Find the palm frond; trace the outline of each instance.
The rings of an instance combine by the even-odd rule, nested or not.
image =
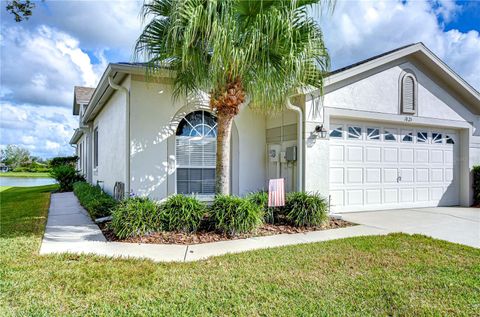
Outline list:
[[[329,69],[329,57],[324,42],[322,33],[317,23],[311,16],[312,7],[334,9],[334,0],[152,0],[144,3],[143,16],[152,18],[138,39],[135,47],[136,57],[146,60],[151,73],[165,66],[175,72],[174,91],[176,97],[198,91],[203,91],[211,93],[220,92],[234,79],[240,80],[254,108],[267,113],[280,109],[288,93],[294,89],[311,86],[321,89],[325,75]]]

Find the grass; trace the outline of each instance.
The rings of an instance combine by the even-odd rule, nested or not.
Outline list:
[[[156,264],[149,261],[111,259],[97,256],[73,255],[39,256],[38,252],[47,214],[49,193],[55,186],[11,188],[0,193],[1,210],[0,217],[0,315],[51,316],[149,316],[153,315],[174,316],[212,315],[229,316],[296,316],[347,315],[365,316],[390,315],[416,316],[477,315],[480,310],[480,250],[416,235],[395,234],[375,237],[363,237],[255,251],[241,254],[223,256],[193,263]]]
[[[11,172],[4,172],[0,173],[0,177],[51,177],[49,173],[50,172],[13,172],[9,171]]]

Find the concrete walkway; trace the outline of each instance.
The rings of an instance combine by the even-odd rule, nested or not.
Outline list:
[[[360,225],[351,227],[296,234],[286,234],[218,242],[204,244],[188,245],[139,244],[135,243],[107,242],[97,225],[92,221],[87,213],[80,205],[73,193],[59,193],[51,195],[51,202],[45,234],[41,245],[40,254],[65,253],[63,252],[92,254],[128,258],[146,258],[157,262],[184,261],[194,261],[214,256],[251,250],[330,240],[358,236],[387,234],[393,231],[368,225]]]

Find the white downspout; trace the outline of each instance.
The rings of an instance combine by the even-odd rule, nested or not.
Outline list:
[[[299,192],[303,192],[303,113],[301,108],[292,104],[289,99],[299,94],[294,95],[287,96],[286,103],[286,108],[294,111],[298,113],[297,134],[297,179],[298,184],[297,187]]]
[[[125,125],[125,170],[126,168],[125,175],[125,198],[128,198],[130,194],[130,91],[126,88],[120,85],[118,85],[113,82],[113,79],[110,75],[108,78],[108,82],[111,88],[115,90],[120,90],[124,92],[126,97]]]

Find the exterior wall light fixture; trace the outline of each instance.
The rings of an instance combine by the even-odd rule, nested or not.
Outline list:
[[[315,126],[315,129],[313,134],[322,139],[325,139],[327,134],[327,130],[325,129],[323,124]]]

